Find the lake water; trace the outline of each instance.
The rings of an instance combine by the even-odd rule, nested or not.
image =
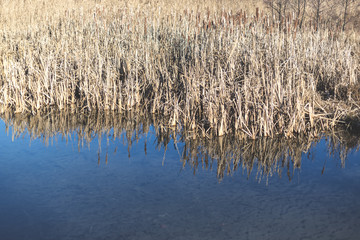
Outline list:
[[[0,239],[13,240],[24,239],[160,239],[319,239],[360,239],[360,155],[356,150],[359,138],[353,137],[345,142],[346,137],[336,136],[314,141],[302,140],[267,139],[255,141],[236,141],[230,138],[207,140],[201,140],[179,133],[175,133],[151,122],[137,122],[129,118],[121,121],[99,117],[73,120],[71,114],[64,116],[28,117],[3,116],[0,125]]]

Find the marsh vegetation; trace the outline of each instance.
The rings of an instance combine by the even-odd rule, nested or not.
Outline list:
[[[350,123],[355,128],[359,121],[360,83],[359,62],[360,42],[356,22],[352,26],[349,22],[350,14],[358,10],[354,3],[346,14],[339,14],[339,18],[326,18],[324,5],[319,5],[319,11],[311,14],[301,5],[281,5],[282,1],[266,1],[265,5],[236,1],[215,1],[197,2],[159,1],[155,3],[148,1],[75,1],[3,1],[1,3],[0,38],[0,111],[33,114],[44,114],[52,109],[71,111],[75,114],[98,112],[111,112],[118,114],[129,112],[135,114],[146,113],[155,114],[166,120],[165,125],[175,129],[181,126],[190,134],[194,132],[203,137],[211,139],[215,136],[232,135],[239,139],[278,136],[293,137],[305,134],[310,137],[320,136],[321,132],[333,130],[337,125]],[[299,6],[298,12],[294,11],[294,6]]]

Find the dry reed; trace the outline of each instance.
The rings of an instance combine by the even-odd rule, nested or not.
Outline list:
[[[111,0],[97,5],[95,1],[83,1],[90,3],[87,7],[76,8],[77,0],[71,9],[64,7],[57,10],[43,3],[43,7],[50,14],[40,14],[38,9],[29,12],[21,21],[6,15],[0,31],[0,112],[10,111],[35,114],[44,113],[52,109],[72,109],[75,113],[112,111],[118,113],[143,111],[168,118],[168,126],[182,126],[189,131],[201,132],[203,136],[209,137],[233,134],[240,138],[274,137],[278,135],[290,137],[305,133],[314,137],[349,119],[358,119],[359,113],[360,80],[359,65],[359,38],[357,33],[346,33],[327,28],[316,28],[309,22],[300,29],[291,14],[280,22],[275,21],[268,14],[258,9],[251,14],[238,8],[213,4],[169,7],[163,2],[156,4],[139,1],[115,3]]]

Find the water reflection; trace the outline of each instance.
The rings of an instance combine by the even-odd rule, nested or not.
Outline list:
[[[109,146],[114,140],[122,139],[128,150],[128,157],[131,157],[130,150],[133,144],[144,138],[144,152],[147,153],[147,136],[151,131],[155,138],[155,145],[157,149],[165,149],[164,162],[166,151],[172,144],[179,154],[183,167],[190,166],[195,174],[199,167],[209,169],[216,168],[217,176],[220,180],[226,175],[230,175],[240,168],[248,177],[255,171],[257,180],[267,179],[274,174],[281,176],[286,174],[291,182],[296,170],[301,168],[301,162],[304,155],[310,158],[314,146],[318,144],[322,138],[325,138],[329,155],[339,160],[341,168],[345,166],[347,155],[353,151],[358,151],[360,144],[359,137],[346,131],[340,131],[315,137],[301,136],[292,139],[276,138],[264,138],[253,140],[244,139],[234,136],[216,137],[210,138],[202,131],[190,131],[184,127],[171,127],[167,124],[170,120],[154,115],[145,115],[129,112],[125,114],[91,112],[86,114],[77,114],[65,111],[59,112],[54,110],[45,115],[16,114],[8,112],[0,116],[6,124],[6,132],[11,135],[13,140],[29,134],[30,140],[42,139],[45,145],[52,144],[59,136],[67,141],[76,141],[78,149],[89,146],[95,138],[98,142],[98,164],[104,159],[106,164],[109,160],[108,148],[102,150],[102,140],[106,139]],[[324,173],[326,164],[323,165],[322,174]],[[117,147],[114,151],[116,154]]]

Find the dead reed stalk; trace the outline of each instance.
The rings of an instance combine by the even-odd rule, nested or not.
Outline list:
[[[201,130],[208,137],[229,134],[250,138],[283,136],[290,137],[304,133],[315,136],[322,132],[330,129],[359,113],[359,102],[353,96],[360,94],[354,90],[359,84],[359,36],[338,31],[335,35],[327,28],[297,28],[297,22],[289,16],[280,22],[269,21],[269,17],[256,10],[254,17],[243,11],[232,12],[227,9],[196,8],[164,10],[160,7],[149,6],[145,11],[138,7],[122,6],[118,8],[105,5],[96,5],[91,8],[63,12],[52,17],[33,14],[27,17],[33,20],[25,27],[12,28],[6,22],[0,33],[0,111],[28,112],[33,114],[45,112],[52,108],[59,109],[77,109],[81,112],[103,111],[132,112],[144,111],[172,118],[168,125],[180,125],[191,131]]]

